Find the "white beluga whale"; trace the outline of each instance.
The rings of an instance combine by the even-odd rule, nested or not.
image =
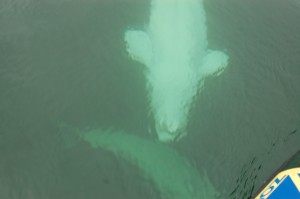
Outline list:
[[[127,133],[120,131],[116,131],[96,129],[84,132],[80,132],[80,137],[91,145],[94,149],[101,148],[111,152],[116,156],[126,160],[138,168],[146,179],[151,181],[160,193],[162,199],[211,199],[216,198],[219,194],[209,179],[205,172],[197,169],[183,156],[176,152],[173,148],[168,145],[150,140]]]
[[[148,85],[150,106],[155,122],[157,136],[160,141],[166,142],[178,140],[186,134],[186,130],[190,109],[193,101],[197,94],[203,87],[205,77],[212,74],[220,74],[227,65],[228,57],[225,53],[218,51],[208,49],[206,18],[203,6],[203,0],[151,0],[151,4],[149,22],[143,30],[128,29],[125,33],[125,40],[127,44],[127,50],[131,58],[142,63],[146,66],[145,73]]]

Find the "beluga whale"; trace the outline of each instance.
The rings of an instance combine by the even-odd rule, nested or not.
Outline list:
[[[130,29],[126,30],[124,37],[126,44],[128,53],[131,58],[145,65],[145,75],[146,77],[150,109],[154,119],[156,132],[158,139],[163,142],[167,142],[176,141],[186,135],[186,128],[188,123],[189,113],[194,100],[196,96],[203,88],[205,78],[210,75],[219,75],[226,67],[228,63],[228,57],[224,52],[215,50],[208,49],[206,16],[203,4],[203,0],[151,0],[149,21],[142,30]]]
[[[162,143],[140,137],[123,131],[117,130],[92,129],[87,131],[83,131],[79,133],[81,139],[89,143],[92,148],[96,149],[100,148],[110,152],[122,161],[122,159],[127,161],[137,168],[145,179],[150,181],[159,192],[162,199],[210,199],[217,198],[220,194],[215,188],[213,184],[210,180],[205,170],[200,170],[190,163],[188,159],[180,154],[170,146]]]

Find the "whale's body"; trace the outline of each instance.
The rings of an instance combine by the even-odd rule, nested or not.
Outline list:
[[[187,124],[190,108],[194,98],[202,85],[206,76],[212,74],[218,74],[224,69],[227,64],[228,57],[223,52],[208,50],[206,19],[202,0],[152,0],[149,22],[145,30],[127,30],[125,34],[125,40],[127,43],[127,50],[132,58],[142,63],[147,66],[145,72],[148,83],[150,105],[154,117],[158,138],[162,141],[171,141],[183,137],[186,133],[185,129]]]
[[[119,131],[104,131],[100,129],[95,129],[81,134],[82,139],[90,143],[93,148],[101,148],[109,151],[118,157],[120,157],[130,162],[134,165],[138,167],[145,178],[151,180],[158,190],[160,191],[162,199],[212,199],[216,197],[217,193],[207,177],[204,173],[202,174],[186,160],[187,159],[180,155],[173,149],[171,147],[161,143],[145,139]]]

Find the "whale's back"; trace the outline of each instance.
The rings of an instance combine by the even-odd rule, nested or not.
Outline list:
[[[204,56],[208,41],[207,40],[207,32],[205,12],[203,8],[202,0],[152,0],[148,31],[153,42],[153,50],[156,56],[170,58],[179,58],[185,56],[188,58],[197,54],[197,56]]]

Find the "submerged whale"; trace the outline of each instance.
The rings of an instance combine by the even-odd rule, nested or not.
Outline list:
[[[111,152],[118,157],[120,157],[130,162],[137,167],[138,167],[145,178],[151,180],[161,194],[161,198],[166,199],[211,199],[216,198],[217,194],[215,189],[204,172],[201,173],[187,161],[187,159],[180,155],[171,147],[162,143],[149,140],[136,136],[120,131],[116,131],[97,129],[92,130],[80,133],[80,137],[87,142],[94,148],[101,148]]]
[[[145,73],[148,84],[150,108],[154,118],[158,139],[165,142],[178,140],[186,134],[186,128],[191,105],[197,93],[203,86],[205,77],[212,74],[220,74],[227,65],[228,60],[228,56],[220,51],[209,50],[208,46],[206,20],[205,13],[203,6],[203,0],[151,0],[151,6],[149,22],[144,30],[129,29],[125,33],[124,39],[127,44],[127,50],[131,58],[140,62],[146,66]]]

